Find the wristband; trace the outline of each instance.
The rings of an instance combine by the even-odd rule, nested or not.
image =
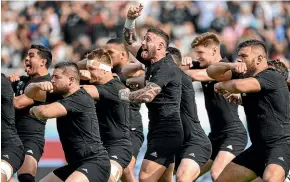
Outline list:
[[[125,22],[125,23],[124,27],[128,29],[130,29],[130,30],[135,28],[135,20],[131,20],[127,18]]]

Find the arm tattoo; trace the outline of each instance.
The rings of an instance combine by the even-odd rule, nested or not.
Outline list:
[[[155,97],[157,95],[161,92],[161,88],[156,84],[151,82],[152,83],[148,83],[144,88],[130,93],[129,98],[130,101],[135,102],[144,103],[142,102],[148,103],[146,102],[151,102]]]
[[[137,41],[137,37],[135,29],[129,29],[124,27],[123,32],[124,40],[125,40],[127,44],[131,45],[135,42]]]

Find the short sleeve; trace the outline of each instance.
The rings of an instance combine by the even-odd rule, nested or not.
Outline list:
[[[156,84],[161,88],[167,85],[176,75],[176,74],[168,64],[166,64],[167,66],[162,67],[158,67],[152,70],[151,74],[148,81]]]
[[[79,96],[81,95],[75,95],[73,96],[69,96],[62,99],[58,101],[58,102],[64,106],[68,113],[76,113],[84,111],[87,108],[84,108],[84,104],[81,97]]]
[[[261,90],[275,90],[275,89],[280,87],[279,84],[280,83],[284,81],[283,76],[279,77],[278,73],[272,70],[267,70],[260,73],[253,78],[255,78],[257,79],[261,87]],[[279,79],[280,78],[282,79]]]
[[[118,101],[119,99],[118,93],[120,89],[123,89],[127,87],[123,86],[122,88],[121,83],[122,82],[118,83],[120,82],[114,82],[112,83],[111,83],[103,85],[97,85],[96,87],[99,93],[100,99],[105,98],[103,99]]]

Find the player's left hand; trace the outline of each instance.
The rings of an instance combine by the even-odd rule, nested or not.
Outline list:
[[[223,95],[225,98],[226,99],[231,103],[233,104],[237,104],[241,105],[242,103],[241,95],[239,94],[233,94],[228,92],[224,95]]]
[[[90,80],[91,78],[91,73],[87,70],[80,70],[81,81],[82,80]]]
[[[214,86],[214,91],[222,95],[224,95],[228,92],[227,91],[221,88],[221,83],[216,83]]]

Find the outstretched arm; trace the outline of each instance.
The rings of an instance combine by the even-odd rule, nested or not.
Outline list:
[[[53,87],[51,82],[47,81],[45,82],[31,83],[26,87],[24,92],[27,97],[31,99],[43,102],[47,101],[46,100],[46,92],[51,92],[53,91]]]
[[[256,78],[247,78],[245,79],[237,79],[221,82],[215,84],[214,87],[215,91],[222,94],[223,96],[226,92],[233,93],[243,93],[254,92],[258,92],[261,90],[261,86],[259,82]]]
[[[47,105],[35,106],[30,109],[30,114],[35,116],[36,117],[41,120],[46,120],[52,118],[56,118],[67,115],[67,111],[63,105],[58,102],[55,102]]]
[[[143,5],[141,4],[140,3],[139,7],[133,7],[135,8],[130,7],[127,14],[127,17],[123,31],[124,40],[124,44],[131,54],[135,57],[136,57],[138,51],[141,46],[141,45],[140,41],[138,44],[137,40],[137,36],[135,26],[135,19],[141,15],[141,12],[143,8]]]

